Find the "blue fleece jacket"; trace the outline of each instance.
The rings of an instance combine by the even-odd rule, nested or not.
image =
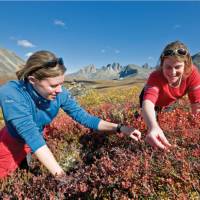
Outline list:
[[[25,143],[29,145],[33,152],[34,152],[39,148],[46,144],[46,143],[43,137],[43,129],[45,125],[49,124],[58,113],[59,109],[61,108],[70,116],[76,121],[85,126],[94,129],[98,129],[98,125],[100,120],[99,118],[91,115],[78,105],[78,104],[66,89],[62,86],[62,92],[58,94],[55,100],[47,100],[45,99],[37,93],[29,82],[19,81],[11,81],[0,87],[0,103],[6,125],[10,134],[17,139],[21,140]]]

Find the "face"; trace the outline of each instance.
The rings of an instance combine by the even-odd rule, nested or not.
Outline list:
[[[38,80],[33,77],[29,77],[29,81],[33,86],[36,91],[43,97],[48,100],[54,100],[59,93],[62,92],[62,88],[61,88],[64,82],[64,75],[60,75],[62,76],[53,77],[44,79],[45,80]]]
[[[180,62],[175,59],[176,58],[171,57],[167,57],[166,59],[165,57],[162,68],[164,77],[167,79],[168,83],[174,86],[178,86],[181,80],[184,73],[185,62],[184,64],[184,62]]]

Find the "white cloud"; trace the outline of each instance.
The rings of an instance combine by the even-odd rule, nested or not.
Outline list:
[[[61,20],[55,19],[54,21],[54,25],[62,27],[66,29],[67,28],[65,22],[64,22]]]
[[[114,54],[112,53],[119,54],[120,52],[120,50],[119,49],[115,49],[110,46],[107,46],[99,51],[102,53],[109,53]]]
[[[18,40],[17,43],[18,45],[26,48],[32,48],[36,46],[29,41],[27,40]]]
[[[181,25],[180,24],[176,24],[176,26],[175,24],[173,28],[176,29],[181,28]]]
[[[105,49],[101,49],[101,53],[105,53],[107,51]]]
[[[119,54],[120,52],[120,50],[116,49],[114,50],[115,54]]]
[[[33,53],[34,52],[29,52],[25,54],[25,57],[30,57]]]
[[[151,55],[150,57],[149,55],[148,60],[154,60],[154,59]]]

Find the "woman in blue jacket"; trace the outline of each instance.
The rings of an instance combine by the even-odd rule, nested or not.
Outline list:
[[[62,58],[58,58],[52,53],[48,51],[39,51],[30,56],[23,68],[17,72],[18,81],[11,81],[0,87],[0,102],[5,122],[5,126],[0,133],[0,178],[7,176],[18,168],[28,153],[33,152],[41,163],[55,176],[60,176],[65,173],[54,157],[47,145],[43,137],[43,130],[45,125],[49,124],[58,113],[59,109],[61,108],[76,121],[85,126],[94,129],[102,131],[112,131],[121,132],[137,141],[141,138],[141,133],[136,129],[118,124],[108,122],[91,115],[78,105],[76,101],[71,97],[69,92],[62,86],[64,82],[64,74],[66,70]]]

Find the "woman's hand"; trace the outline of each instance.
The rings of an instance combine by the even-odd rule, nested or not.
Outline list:
[[[122,126],[121,128],[121,132],[125,135],[130,137],[135,140],[138,141],[141,139],[141,132],[139,130],[132,128],[134,127]]]
[[[146,140],[146,142],[150,144],[153,148],[159,148],[164,150],[169,148],[170,146],[171,148],[171,145],[166,138],[161,128],[159,127],[155,127],[149,130],[145,140]]]
[[[55,178],[58,182],[58,187],[62,186],[63,185],[67,185],[65,184],[69,185],[72,180],[72,177],[68,176],[63,172],[63,173],[59,175],[55,175]]]
[[[65,173],[58,163],[50,150],[47,145],[45,145],[41,147],[34,152],[34,153],[38,159],[49,171],[52,175],[57,176],[61,176]]]
[[[125,126],[120,124],[120,131],[118,132],[118,126],[119,124],[117,124],[109,122],[102,120],[101,120],[98,126],[98,130],[101,131],[108,131],[114,133],[117,131],[118,133],[120,132],[121,133],[124,135],[129,136],[133,139],[137,141],[139,141],[141,137],[141,132],[138,130],[132,127]]]

